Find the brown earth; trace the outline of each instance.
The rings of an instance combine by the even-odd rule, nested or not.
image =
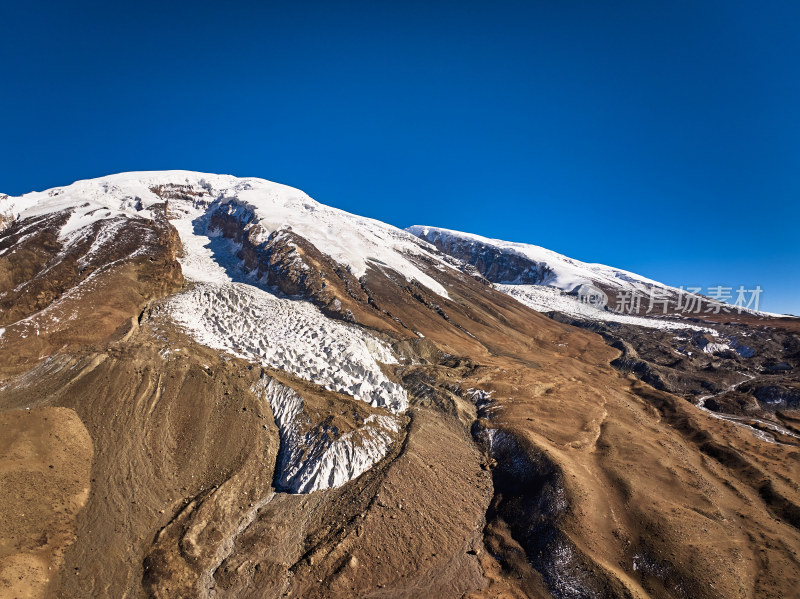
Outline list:
[[[45,588],[62,566],[64,553],[76,538],[76,518],[88,499],[92,456],[92,440],[77,414],[68,408],[43,407],[8,410],[0,413],[0,483],[0,531],[0,598],[23,598],[43,596]]]

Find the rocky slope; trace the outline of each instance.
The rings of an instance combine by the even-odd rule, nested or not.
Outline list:
[[[493,240],[470,234],[430,227],[414,226],[407,230],[435,245],[439,250],[472,266],[497,289],[512,296],[524,304],[557,320],[597,332],[612,346],[623,353],[612,364],[624,373],[630,373],[656,388],[678,394],[727,420],[755,428],[754,433],[774,442],[777,431],[784,440],[797,435],[792,407],[800,381],[800,319],[783,317],[731,306],[699,295],[694,309],[688,313],[681,310],[681,291],[632,273],[597,264],[586,264],[537,246]],[[642,298],[641,310],[630,315],[613,304],[614,293],[639,293]],[[579,295],[588,287],[601,290],[610,302],[607,306],[597,306]],[[649,299],[657,297],[664,301],[654,310],[650,310]]]
[[[293,189],[260,180],[184,172],[121,174],[0,201],[5,226],[0,235],[0,411],[7,436],[1,445],[0,577],[6,596],[57,597],[789,597],[800,580],[800,496],[794,389],[782,373],[796,361],[795,333],[787,329],[748,339],[749,358],[713,323],[683,323],[646,337],[636,325],[550,318],[492,286],[487,278],[529,269],[513,281],[537,286],[550,275],[510,262],[491,270],[395,228],[324,206]],[[730,410],[724,420],[693,404],[711,380],[715,391],[761,396],[779,422]],[[674,346],[693,353],[685,368],[671,361]],[[734,401],[718,394],[704,399],[707,409]],[[757,370],[768,379],[733,377]],[[710,364],[714,378],[697,375]]]

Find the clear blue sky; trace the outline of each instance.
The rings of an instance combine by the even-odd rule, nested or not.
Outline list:
[[[800,4],[794,1],[534,2],[234,2],[0,2],[0,192],[16,194],[124,170],[187,169],[261,177],[300,187],[319,201],[401,226],[428,224],[541,245],[580,259],[619,266],[675,285],[762,285],[762,309],[800,314]]]

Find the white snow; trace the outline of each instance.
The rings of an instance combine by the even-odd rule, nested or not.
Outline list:
[[[723,343],[707,343],[702,349],[703,352],[709,354],[716,354],[731,349],[730,345]]]
[[[390,364],[396,361],[389,348],[379,340],[354,326],[329,319],[309,302],[279,298],[259,288],[243,283],[199,283],[189,290],[175,296],[167,305],[172,318],[200,343],[256,362],[264,366],[283,370],[330,390],[346,394],[375,406],[385,407],[395,412],[405,411],[408,397],[401,386],[389,380],[381,370],[378,362]]]
[[[70,211],[69,219],[62,229],[60,237],[63,240],[80,230],[96,222],[122,216],[130,218],[152,218],[152,214],[136,201],[136,194],[140,193],[154,196],[147,187],[132,181],[124,188],[103,181],[117,176],[77,182],[63,188],[55,188],[40,192],[33,192],[16,197],[10,196],[0,199],[0,213],[15,219],[43,216],[63,211]]]
[[[420,241],[413,235],[375,220],[353,215],[318,203],[299,191],[274,184],[266,185],[262,180],[252,180],[257,182],[252,189],[236,190],[233,203],[234,211],[240,212],[251,210],[255,212],[258,224],[265,229],[262,238],[254,241],[265,241],[270,233],[288,226],[296,233],[313,243],[316,247],[339,263],[346,264],[357,278],[366,274],[368,265],[380,265],[393,269],[410,280],[415,279],[439,295],[447,297],[447,293],[443,286],[421,270],[408,259],[407,255],[422,254]]]
[[[150,189],[158,185],[187,185],[192,192],[204,194],[202,201],[190,202],[178,199],[170,200],[170,206],[190,205],[210,209],[226,205],[234,212],[255,214],[254,224],[260,225],[265,239],[271,232],[288,227],[337,261],[343,264],[357,277],[364,275],[369,266],[391,268],[409,280],[415,279],[435,293],[447,297],[447,293],[443,286],[420,269],[413,261],[413,256],[424,256],[445,267],[445,263],[429,253],[427,244],[411,234],[381,222],[352,214],[318,203],[300,190],[257,178],[248,178],[183,171],[154,171],[125,173],[76,182],[65,187],[0,199],[0,214],[23,218],[69,210],[72,214],[60,234],[64,240],[97,221],[123,216],[134,218],[153,218],[149,210],[153,205],[164,201]]]
[[[575,318],[589,320],[597,320],[627,324],[662,330],[693,330],[715,335],[718,333],[712,329],[677,321],[672,321],[660,318],[650,318],[620,313],[608,310],[601,310],[574,297],[557,288],[535,285],[513,285],[493,284],[495,288],[513,297],[523,304],[539,312],[559,312]]]
[[[193,288],[175,296],[167,305],[173,319],[201,343],[259,363],[265,366],[284,370],[331,390],[347,394],[372,405],[386,407],[397,413],[407,408],[407,396],[402,387],[391,381],[383,374],[378,363],[393,364],[396,360],[388,346],[359,327],[327,318],[310,302],[279,297],[252,284],[235,255],[236,246],[229,240],[206,231],[201,208],[182,206],[181,210],[172,212],[176,217],[172,222],[178,231],[183,244],[184,254],[180,260],[185,278],[196,283]]]
[[[295,493],[308,493],[318,490],[338,487],[362,474],[385,456],[392,443],[394,435],[400,431],[400,423],[395,415],[372,415],[366,418],[356,430],[339,435],[335,427],[331,427],[322,434],[313,434],[302,430],[305,418],[302,398],[291,389],[268,377],[264,377],[257,388],[268,400],[272,408],[279,430],[281,446],[276,479],[278,488]]]
[[[213,232],[208,232],[204,221],[205,209],[188,203],[182,203],[170,209],[173,217],[170,222],[177,230],[183,246],[183,255],[180,260],[183,276],[190,281],[209,283],[229,283],[233,281],[232,273],[241,266],[234,255],[236,247]]]

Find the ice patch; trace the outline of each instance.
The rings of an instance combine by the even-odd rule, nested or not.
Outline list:
[[[168,304],[167,309],[175,321],[200,343],[257,362],[263,366],[284,370],[332,391],[344,393],[377,407],[385,407],[395,412],[405,411],[408,404],[405,389],[389,380],[381,370],[378,362],[388,364],[397,363],[395,357],[384,343],[354,326],[329,319],[308,302],[279,298],[261,289],[242,283],[204,283],[177,295]]]
[[[707,354],[715,354],[723,352],[732,348],[726,343],[709,343],[702,347],[702,351]]]
[[[322,433],[302,430],[309,424],[304,421],[303,400],[296,392],[268,377],[264,377],[258,386],[271,405],[279,430],[281,446],[276,475],[276,488],[296,493],[308,493],[318,490],[335,488],[359,476],[384,457],[392,444],[393,436],[400,431],[400,423],[395,415],[372,415],[366,418],[357,429],[340,435],[334,427],[330,427]]]

